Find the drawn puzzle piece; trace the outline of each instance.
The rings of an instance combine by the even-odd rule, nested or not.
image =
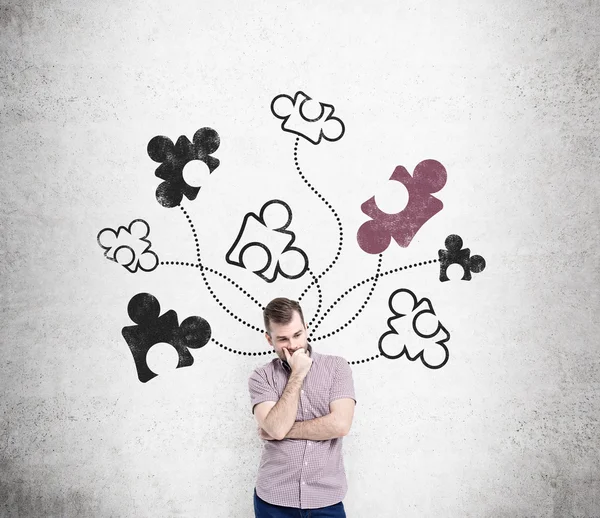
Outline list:
[[[176,311],[170,310],[160,317],[160,306],[158,300],[152,295],[148,293],[140,293],[132,297],[128,305],[128,312],[130,319],[138,325],[127,326],[122,329],[122,334],[130,349],[134,359],[139,380],[144,383],[157,376],[149,367],[147,363],[147,354],[151,347],[159,343],[166,343],[172,345],[178,353],[179,359],[177,368],[193,365],[194,360],[188,349],[200,348],[207,344],[211,336],[211,328],[208,322],[200,316],[187,317],[179,326]]]
[[[394,316],[390,317],[387,322],[389,330],[382,335],[379,340],[379,349],[382,355],[389,359],[396,359],[405,356],[408,360],[413,361],[420,359],[425,366],[431,369],[437,369],[443,367],[449,359],[449,352],[446,344],[450,337],[449,332],[438,320],[430,300],[426,298],[419,300],[412,291],[403,288],[395,291],[390,295],[389,306]]]
[[[246,214],[236,240],[226,255],[226,261],[230,264],[249,269],[267,282],[274,282],[279,274],[288,279],[295,279],[301,277],[308,270],[308,258],[304,251],[291,245],[295,242],[295,234],[287,229],[292,221],[292,213],[290,207],[284,202],[280,200],[271,200],[262,206],[259,216],[253,213]]]
[[[462,239],[459,235],[452,234],[447,237],[445,241],[446,250],[440,249],[438,252],[440,267],[440,276],[439,281],[444,282],[450,280],[447,275],[447,269],[452,264],[458,264],[463,267],[464,274],[461,280],[471,281],[471,273],[480,273],[485,269],[486,265],[485,259],[479,255],[470,256],[470,248],[462,249],[463,243]]]
[[[147,238],[149,234],[150,230],[148,223],[141,219],[135,219],[130,223],[128,227],[119,226],[116,232],[110,228],[106,228],[100,231],[97,237],[98,244],[104,251],[104,256],[110,260],[116,262],[124,267],[133,274],[139,269],[148,272],[154,270],[158,264],[158,258],[156,254],[150,250],[151,243]]]
[[[387,214],[378,207],[374,196],[362,204],[361,210],[372,219],[362,224],[357,233],[357,241],[362,250],[370,254],[379,254],[386,250],[393,238],[400,247],[408,247],[413,238],[423,225],[443,208],[443,203],[430,194],[437,192],[443,188],[447,179],[447,173],[443,165],[436,160],[428,159],[419,163],[415,168],[412,177],[403,166],[397,166],[389,180],[401,182],[406,187],[409,197],[406,207],[401,211],[395,214]]]
[[[190,200],[194,200],[201,188],[188,185],[183,176],[183,169],[191,160],[198,160],[204,162],[208,168],[210,175],[220,164],[219,159],[211,156],[220,146],[220,138],[217,132],[211,128],[205,127],[200,129],[194,134],[192,143],[185,135],[180,136],[175,144],[167,136],[157,136],[151,139],[147,146],[147,153],[152,160],[162,164],[155,169],[155,176],[164,180],[156,189],[156,199],[163,206],[169,208],[177,206],[182,200],[184,195]]]
[[[284,94],[276,96],[271,103],[271,110],[274,116],[283,120],[281,126],[283,130],[303,137],[315,145],[319,144],[322,138],[332,142],[341,139],[345,131],[344,123],[338,117],[333,117],[334,107],[329,104],[321,103],[312,99],[302,91],[298,91],[293,98]]]

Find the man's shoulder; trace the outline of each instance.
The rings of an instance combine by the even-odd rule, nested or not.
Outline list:
[[[348,364],[349,362],[343,357],[339,355],[331,355],[319,353],[316,353],[319,362],[326,368],[335,370],[339,368],[340,365]]]
[[[250,374],[250,378],[256,375],[263,376],[269,373],[273,373],[275,369],[276,361],[277,363],[278,358],[273,358],[272,360],[264,364],[253,369],[252,373]]]

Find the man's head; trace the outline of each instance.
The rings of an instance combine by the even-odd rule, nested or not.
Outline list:
[[[298,302],[285,298],[276,298],[267,305],[263,312],[264,322],[266,331],[265,335],[268,343],[274,347],[276,353],[281,360],[287,360],[283,348],[286,348],[291,356],[297,349],[304,348],[305,352],[308,348],[307,335],[307,329],[304,320],[302,310]]]

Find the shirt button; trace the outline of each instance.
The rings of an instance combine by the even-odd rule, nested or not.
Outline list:
[[[307,462],[303,463],[306,465],[309,463]]]
[[[301,389],[301,393],[303,394],[304,393],[304,389]]]
[[[305,485],[305,481],[302,481],[302,484]]]

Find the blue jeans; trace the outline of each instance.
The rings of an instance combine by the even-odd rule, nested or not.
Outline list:
[[[326,507],[315,509],[304,509],[274,505],[264,501],[256,493],[256,489],[254,489],[254,509],[256,518],[342,518],[346,518],[344,507],[342,502]]]

